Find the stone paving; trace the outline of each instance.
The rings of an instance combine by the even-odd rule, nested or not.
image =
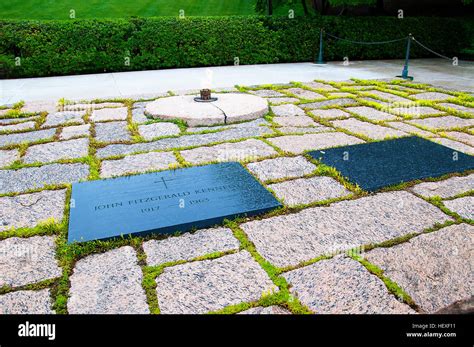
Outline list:
[[[405,314],[432,313],[472,296],[474,172],[466,172],[407,185],[390,191],[367,194],[355,189],[339,176],[319,165],[305,152],[415,134],[471,155],[474,151],[474,98],[470,94],[396,81],[373,83],[369,81],[344,82],[316,81],[310,82],[238,89],[265,98],[271,107],[266,118],[232,124],[192,127],[179,122],[150,120],[144,113],[147,104],[157,98],[167,98],[168,92],[147,99],[102,101],[93,103],[28,103],[20,110],[0,110],[0,313],[94,313],[98,314],[203,313],[218,311],[243,314],[348,313],[354,314],[399,313]],[[70,197],[72,183],[211,163],[237,160],[285,205],[283,209],[258,217],[240,219],[236,222],[180,235],[127,239],[95,245],[65,245],[69,209],[75,206]],[[387,279],[395,283],[412,301],[386,284]],[[190,95],[197,91],[173,91],[174,95]],[[378,267],[384,274],[372,271],[370,267]]]

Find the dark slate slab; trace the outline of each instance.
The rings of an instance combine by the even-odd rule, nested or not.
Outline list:
[[[370,192],[376,191],[382,188],[418,179],[433,178],[452,173],[460,173],[474,168],[474,157],[436,143],[414,136],[379,142],[367,143],[323,150],[308,152],[312,157],[327,165],[332,166],[351,182],[358,185],[363,189]]]
[[[136,236],[152,233],[167,234],[209,227],[220,223],[225,219],[229,219],[239,216],[250,216],[266,212],[282,205],[266,189],[238,163],[223,163],[176,170],[73,184],[69,226],[68,243],[108,239],[130,234]]]

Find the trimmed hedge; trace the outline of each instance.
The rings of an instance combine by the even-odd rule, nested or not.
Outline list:
[[[303,17],[294,19],[258,16],[245,17],[196,17],[183,19],[171,18],[137,18],[113,20],[27,21],[0,21],[0,63],[7,78],[79,74],[105,72],[205,66],[233,65],[236,56],[241,64],[251,64],[313,61],[319,46],[319,28],[323,27],[329,32],[340,37],[360,41],[381,41],[404,37],[410,32],[421,42],[438,52],[450,56],[459,55],[463,48],[470,47],[468,31],[472,29],[472,20],[460,19],[419,17],[400,20],[392,17],[345,17],[341,16]],[[406,42],[367,46],[350,44],[325,37],[325,60],[341,60],[347,56],[350,60],[404,58]],[[412,57],[434,57],[429,53],[413,44]],[[16,66],[14,57],[20,57],[20,65]],[[130,57],[130,65],[126,66],[126,57]]]

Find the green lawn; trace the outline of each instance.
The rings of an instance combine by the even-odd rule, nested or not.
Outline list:
[[[68,19],[70,10],[74,9],[76,13],[76,18],[111,18],[135,16],[149,17],[150,16],[177,16],[182,8],[187,16],[243,15],[255,14],[254,8],[255,4],[255,0],[133,0],[135,1],[125,0],[4,0],[0,2],[0,18],[5,19]]]

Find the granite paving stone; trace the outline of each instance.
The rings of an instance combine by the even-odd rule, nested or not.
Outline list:
[[[279,125],[284,126],[304,127],[305,126],[317,126],[318,124],[314,122],[314,121],[311,117],[305,116],[289,116],[287,117],[275,117],[274,116],[273,121]]]
[[[136,108],[132,109],[132,122],[138,124],[143,124],[149,121],[150,119],[147,118],[144,112],[144,108]]]
[[[291,314],[291,312],[284,308],[280,306],[276,306],[260,307],[262,306],[252,308],[241,312],[237,314],[250,315],[286,315]]]
[[[88,138],[77,139],[58,142],[52,142],[44,144],[40,144],[29,147],[22,159],[26,163],[44,162],[44,163],[56,161],[62,159],[74,159],[88,156],[89,142]]]
[[[33,291],[29,290],[25,291],[17,291],[8,293],[0,296],[0,314],[55,314],[51,307],[52,304],[49,289],[41,289],[43,290]]]
[[[467,144],[471,146],[474,146],[474,135],[466,134],[468,133],[458,132],[453,131],[451,132],[445,132],[445,135],[456,140]]]
[[[311,150],[323,149],[327,148],[347,145],[363,143],[364,141],[355,137],[339,132],[332,132],[330,133],[311,134],[299,135],[290,135],[273,138],[268,139],[270,142],[284,151],[295,154],[303,153],[304,151]]]
[[[310,100],[321,99],[325,98],[324,96],[315,92],[300,88],[291,88],[283,90],[286,92],[294,95],[301,99]]]
[[[157,286],[156,290],[160,309],[163,314],[199,314],[222,309],[227,306],[234,305],[239,303],[256,301],[265,294],[278,291],[278,289],[272,282],[266,273],[246,250],[238,253],[227,255],[216,259],[193,262],[166,268],[162,274],[158,276],[156,280]]]
[[[458,300],[471,297],[474,280],[472,274],[472,246],[474,242],[474,227],[466,224],[460,224],[446,227],[434,232],[420,235],[404,243],[388,248],[377,248],[364,255],[367,260],[381,268],[386,276],[397,283],[425,312],[432,313]]]
[[[39,167],[31,167],[14,170],[0,170],[0,194],[3,194],[15,192],[23,192],[34,189],[40,189],[47,185],[55,185],[72,183],[86,179],[89,175],[89,166],[85,164],[76,163],[74,164],[56,164],[46,165]]]
[[[474,196],[465,196],[467,197],[456,198],[458,199],[444,201],[444,205],[450,210],[457,213],[462,217],[466,219],[474,220]]]
[[[62,140],[66,140],[78,137],[89,136],[90,132],[90,124],[84,124],[82,125],[63,127],[59,138]]]
[[[425,93],[421,93],[413,95],[411,96],[419,100],[427,100],[436,101],[445,100],[451,98],[453,98],[454,97],[448,94],[436,92],[423,92]]]
[[[259,136],[273,133],[273,131],[266,127],[259,126],[257,127],[233,127],[217,133],[197,134],[187,135],[176,138],[166,138],[152,142],[132,144],[131,145],[119,144],[114,144],[98,149],[97,154],[98,158],[105,158],[118,155],[125,155],[139,152],[143,152],[159,150],[167,150],[177,148],[196,146],[202,146],[217,142],[222,142]]]
[[[268,187],[273,190],[279,199],[283,199],[286,205],[293,206],[327,200],[349,195],[351,193],[338,182],[332,178],[316,176],[317,177],[303,178],[277,183],[269,185]]]
[[[29,130],[34,129],[36,125],[36,123],[32,121],[27,121],[29,122],[17,123],[18,124],[2,125],[0,127],[0,132],[11,132]]]
[[[321,110],[317,109],[310,112],[309,113],[314,116],[317,117],[327,119],[343,118],[347,118],[350,117],[350,114],[342,110],[338,109],[333,109]]]
[[[0,262],[2,271],[0,273],[0,287],[4,286],[17,287],[59,277],[62,273],[55,257],[55,237],[51,236],[36,236],[27,238],[11,237],[0,241]]]
[[[19,159],[20,157],[19,152],[16,148],[11,150],[0,150],[0,168],[8,166]]]
[[[372,196],[334,203],[327,207],[317,207],[305,209],[297,213],[273,217],[261,220],[244,223],[241,227],[255,245],[258,253],[273,264],[279,267],[294,265],[323,255],[346,250],[368,244],[382,242],[411,233],[421,232],[437,223],[442,223],[452,219],[435,206],[407,192],[398,191],[377,194]]]
[[[56,111],[57,109],[57,103],[54,101],[26,101],[21,110],[21,112],[26,113],[35,113],[46,112],[51,113]]]
[[[432,140],[456,151],[462,152],[467,154],[474,155],[474,147],[469,146],[463,143],[444,138],[435,138]]]
[[[301,104],[300,107],[306,109],[312,109],[310,110],[316,109],[334,106],[345,106],[357,104],[357,101],[353,99],[349,98],[340,98],[336,99],[333,99],[316,102],[310,103]]]
[[[42,222],[53,219],[56,222],[61,222],[63,218],[66,198],[66,190],[57,190],[53,191],[43,191],[36,193],[21,195],[0,197],[0,232],[6,230],[13,228],[33,227]]]
[[[143,275],[134,249],[128,245],[105,253],[91,255],[79,260],[76,264],[70,279],[71,286],[69,291],[68,310],[69,314],[149,314],[146,296],[141,284]]]
[[[395,296],[389,293],[383,282],[355,260],[338,256],[329,260],[323,260],[308,266],[285,273],[284,276],[291,286],[290,292],[298,296],[300,301],[314,312],[321,314],[401,314],[416,313],[409,306],[397,300]]]
[[[64,106],[64,110],[68,111],[87,110],[93,110],[105,108],[111,108],[122,107],[123,105],[122,103],[114,102],[106,102],[102,103],[82,103],[67,105]]]
[[[92,113],[91,118],[90,116],[91,121],[96,122],[108,121],[117,120],[125,120],[127,119],[128,109],[125,107],[121,107],[117,108],[106,108],[95,110]]]
[[[423,130],[412,125],[402,122],[388,122],[387,125],[398,130],[411,134],[420,136],[425,137],[432,137],[436,136],[435,134],[428,131]]]
[[[277,128],[279,129],[277,130],[283,134],[305,134],[318,133],[330,131],[334,131],[334,129],[325,126],[305,127],[285,126]]]
[[[328,84],[326,84],[318,82],[303,82],[302,85],[308,87],[308,88],[324,90],[325,91],[337,91],[338,89]]]
[[[311,173],[316,169],[316,166],[301,156],[295,157],[281,157],[273,159],[269,159],[253,163],[249,163],[246,167],[262,181],[275,180],[277,179],[301,177]]]
[[[445,180],[433,182],[425,182],[418,184],[410,189],[415,193],[425,197],[433,197],[438,196],[442,198],[449,198],[466,192],[474,189],[474,174],[462,177],[452,177]]]
[[[413,102],[412,100],[393,94],[388,92],[384,92],[376,90],[368,90],[363,92],[365,95],[365,93],[369,93],[378,97],[381,99],[392,102]]]
[[[445,107],[453,109],[457,111],[462,112],[474,114],[474,108],[456,104],[450,103],[441,103],[438,105]]]
[[[128,129],[127,121],[119,121],[117,122],[113,122],[99,123],[95,125],[95,139],[100,142],[110,142],[131,141],[131,135]]]
[[[413,120],[408,121],[413,124],[420,125],[432,129],[437,129],[435,130],[444,129],[459,128],[473,126],[474,124],[474,119],[469,119],[452,116],[446,116],[442,117],[435,117]]]
[[[260,89],[262,90],[250,91],[249,92],[249,93],[262,97],[281,97],[286,95],[274,90],[264,89]]]
[[[160,122],[158,123],[154,123],[145,125],[141,125],[137,128],[140,134],[145,140],[152,140],[158,137],[178,135],[180,132],[180,128],[176,124],[168,122]]]
[[[413,118],[429,115],[440,115],[445,114],[445,112],[435,109],[431,107],[415,105],[409,105],[411,106],[401,107],[390,107],[389,110],[392,114],[394,114],[398,116],[404,116],[415,117]]]
[[[147,153],[128,156],[122,159],[112,160],[104,160],[101,164],[101,171],[100,175],[105,178],[115,176],[120,176],[129,173],[140,173],[153,170],[159,170],[168,169],[172,165],[178,163],[173,153],[163,152],[150,152],[152,153]]]
[[[261,141],[253,139],[249,139],[238,143],[225,143],[209,147],[201,147],[193,149],[181,151],[181,154],[185,161],[195,164],[217,161],[219,162],[230,161],[253,160],[278,154],[272,147]]]
[[[372,139],[381,140],[388,138],[408,136],[408,134],[404,132],[394,129],[366,122],[360,121],[356,119],[349,119],[332,121],[332,125],[339,128],[345,129],[353,133],[357,134],[361,134],[368,137]]]
[[[39,117],[37,116],[33,116],[31,117],[26,117],[8,118],[0,118],[0,125],[4,125],[17,124],[19,123],[36,121]]]
[[[286,103],[292,103],[300,101],[298,100],[300,99],[289,97],[275,97],[273,98],[268,98],[269,103],[272,105],[278,105]]]
[[[374,108],[365,106],[360,106],[358,107],[352,107],[346,108],[346,110],[359,116],[369,119],[369,120],[378,121],[396,120],[399,118],[388,113],[380,111]]]
[[[11,145],[15,145],[23,143],[29,143],[36,142],[41,140],[45,140],[52,139],[56,133],[56,129],[52,128],[54,129],[50,129],[35,131],[3,135],[0,135],[0,147]]]
[[[272,106],[271,108],[274,114],[279,117],[302,116],[306,115],[305,114],[304,110],[303,110],[297,106],[292,104],[286,104],[284,105],[276,106]]]
[[[58,112],[47,115],[45,122],[42,124],[41,128],[49,127],[53,127],[61,125],[70,124],[84,124],[83,116],[87,113],[83,111],[66,111],[62,112]]]
[[[148,241],[143,244],[143,248],[147,257],[147,264],[151,266],[155,266],[166,263],[184,260],[188,261],[198,257],[217,252],[226,252],[239,249],[240,243],[233,235],[232,231],[227,228],[215,228],[200,230],[193,234],[187,233],[177,237],[172,237],[162,240],[154,240]]]

